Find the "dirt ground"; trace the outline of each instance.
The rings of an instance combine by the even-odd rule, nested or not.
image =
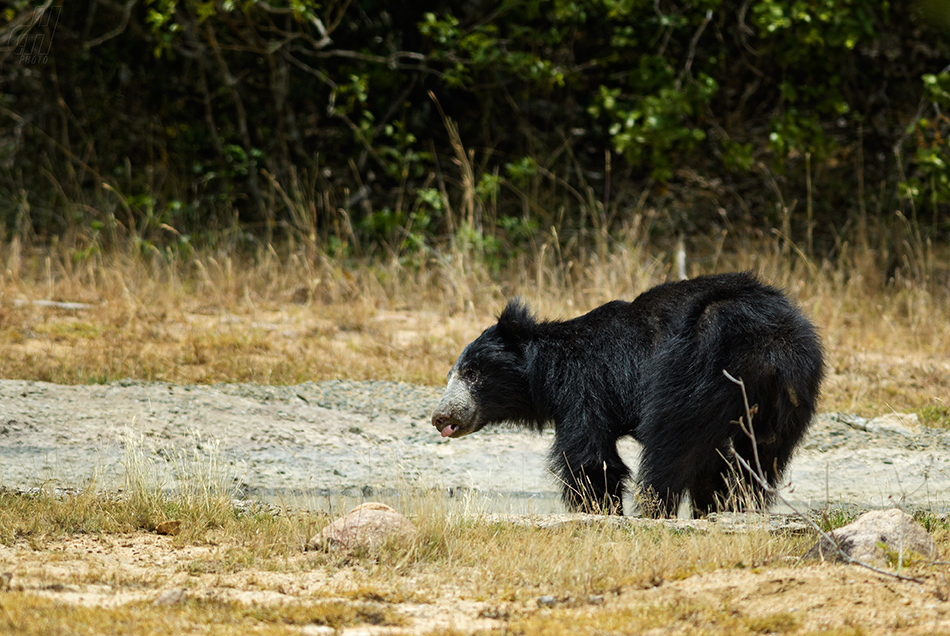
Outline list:
[[[457,440],[440,439],[426,419],[439,390],[391,383],[328,383],[281,387],[249,385],[187,386],[132,382],[93,386],[63,386],[36,382],[0,381],[0,486],[23,489],[42,483],[76,486],[94,478],[105,487],[119,480],[132,456],[160,473],[173,485],[176,462],[215,457],[238,495],[333,511],[406,485],[445,488],[474,509],[520,513],[557,511],[556,485],[543,467],[549,437],[500,429]],[[311,624],[297,631],[309,634],[369,634],[503,631],[512,626],[562,624],[592,614],[605,620],[603,633],[626,633],[608,622],[644,608],[661,608],[671,619],[652,633],[731,633],[719,618],[705,619],[702,608],[723,608],[754,633],[806,633],[921,634],[950,633],[950,578],[938,568],[920,583],[893,580],[856,567],[825,564],[801,565],[791,558],[789,563],[756,568],[721,569],[644,589],[623,589],[596,600],[556,599],[544,603],[475,598],[448,585],[427,596],[377,600],[405,619],[399,627],[360,625],[336,631]],[[224,558],[228,545],[182,545],[170,537],[141,533],[131,535],[81,536],[43,541],[40,549],[25,539],[0,548],[0,588],[28,591],[63,603],[111,607],[129,603],[175,604],[191,598],[216,598],[260,606],[328,598],[354,584],[345,570],[330,577],[325,568],[307,566],[308,552],[289,558],[282,569],[247,567],[235,572],[198,566]],[[920,427],[912,416],[892,416],[870,420],[839,414],[823,414],[794,460],[785,496],[804,508],[835,504],[945,508],[950,496],[950,434]],[[636,444],[624,446],[624,455],[635,465]],[[344,603],[366,602],[341,592]]]
[[[315,626],[300,629],[304,634],[402,634],[441,633],[450,629],[462,633],[485,632],[502,633],[513,623],[534,622],[543,626],[546,622],[569,623],[599,612],[607,625],[628,615],[629,623],[613,633],[634,633],[636,611],[664,611],[671,616],[664,626],[643,633],[731,633],[719,616],[724,608],[729,616],[760,633],[794,633],[929,634],[950,633],[950,578],[935,576],[921,583],[895,581],[856,566],[817,564],[801,566],[723,569],[644,589],[624,590],[595,599],[541,599],[537,602],[507,602],[494,599],[473,599],[448,585],[436,596],[378,600],[403,619],[400,627],[361,625],[336,630]],[[196,571],[192,564],[211,560],[226,547],[177,545],[172,538],[149,534],[74,537],[49,543],[40,551],[26,544],[0,547],[0,571],[15,573],[7,586],[66,604],[109,607],[132,603],[172,605],[195,599],[212,599],[258,606],[290,603],[323,602],[366,603],[344,591],[355,586],[344,572],[329,578],[324,568],[297,567],[299,563],[288,562],[282,571],[248,568],[235,573]],[[704,608],[716,608],[718,617],[703,617]],[[328,594],[327,590],[341,590],[338,599]],[[306,562],[305,552],[294,559]]]
[[[120,485],[130,460],[139,461],[172,488],[183,464],[211,462],[239,495],[297,506],[326,509],[340,499],[358,501],[409,487],[436,488],[467,497],[468,503],[497,512],[561,512],[558,486],[545,465],[552,436],[494,427],[459,440],[440,438],[428,420],[440,392],[437,388],[387,382],[323,382],[291,386],[235,385],[182,385],[126,381],[102,385],[68,386],[40,382],[0,380],[0,486],[25,489],[42,483],[75,487],[95,479],[104,489]],[[950,432],[919,426],[915,415],[891,414],[870,420],[844,414],[826,413],[817,418],[792,463],[783,495],[805,509],[840,504],[877,508],[895,505],[944,509],[950,501]],[[620,453],[635,468],[639,449],[633,440],[623,440]]]

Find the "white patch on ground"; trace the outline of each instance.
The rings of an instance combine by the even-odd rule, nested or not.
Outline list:
[[[558,483],[545,467],[553,433],[538,434],[499,427],[486,429],[461,439],[442,439],[426,417],[384,412],[365,413],[317,406],[313,386],[269,387],[246,385],[189,386],[127,382],[90,386],[65,386],[39,382],[0,380],[0,487],[25,488],[43,483],[82,488],[93,476],[104,489],[119,484],[129,459],[144,462],[172,487],[174,467],[215,456],[221,478],[249,495],[320,508],[334,493],[384,492],[409,486],[451,489],[454,494],[466,493],[495,511],[528,512],[560,511]],[[946,506],[950,496],[950,435],[921,427],[891,432],[871,422],[862,431],[837,417],[823,416],[816,422],[792,462],[784,492],[789,499],[812,507],[842,503],[878,507],[896,504]],[[633,470],[637,466],[638,444],[623,440],[619,451]],[[432,389],[432,408],[437,403],[437,389]]]

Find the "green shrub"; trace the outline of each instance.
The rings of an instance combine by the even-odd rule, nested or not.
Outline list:
[[[950,13],[946,0],[926,0],[912,6],[874,0],[696,0],[514,0],[502,3],[291,1],[150,0],[144,3],[63,3],[39,18],[35,3],[13,2],[0,17],[5,69],[0,82],[0,226],[42,241],[68,230],[89,234],[93,224],[163,242],[185,234],[193,240],[236,223],[256,237],[296,228],[304,210],[315,240],[403,246],[416,251],[462,226],[458,217],[471,216],[477,232],[508,245],[517,238],[496,227],[503,218],[584,236],[594,218],[622,224],[624,211],[645,204],[674,211],[661,229],[688,231],[721,224],[721,211],[741,210],[752,229],[775,225],[775,210],[808,200],[809,221],[825,238],[871,213],[885,230],[894,213],[927,209],[931,220],[920,227],[927,236],[946,236],[950,176],[947,161],[950,25],[933,17]],[[21,54],[36,42],[48,44],[46,57]]]

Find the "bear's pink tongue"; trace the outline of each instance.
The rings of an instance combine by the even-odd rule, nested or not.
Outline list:
[[[450,425],[446,425],[441,431],[441,437],[447,437],[451,435],[456,431],[456,427]]]

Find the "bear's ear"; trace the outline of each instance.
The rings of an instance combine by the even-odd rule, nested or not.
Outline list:
[[[497,325],[498,333],[505,339],[523,340],[529,338],[533,332],[537,322],[527,305],[519,298],[512,298],[507,304],[498,319]]]

